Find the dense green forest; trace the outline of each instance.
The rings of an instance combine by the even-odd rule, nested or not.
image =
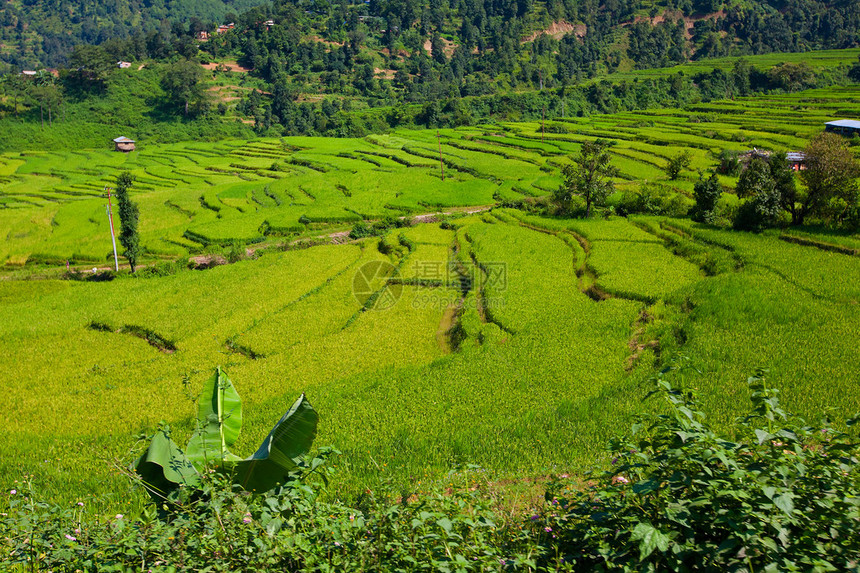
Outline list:
[[[0,9],[0,59],[12,68],[66,65],[72,46],[126,38],[138,57],[162,55],[163,43],[173,37],[212,29],[224,19],[238,21],[231,48],[239,46],[244,60],[270,78],[282,73],[318,71],[365,73],[363,47],[375,49],[393,60],[405,59],[408,73],[420,73],[423,80],[435,70],[441,77],[470,78],[478,86],[493,77],[515,84],[554,84],[631,62],[638,68],[662,66],[697,58],[857,46],[860,15],[850,0],[820,2],[813,0],[728,0],[612,0],[602,3],[587,1],[479,0],[435,2],[404,0],[358,2],[318,0],[281,0],[252,9],[255,0],[210,0],[203,2],[118,0],[109,4],[77,0],[61,2],[35,1],[5,3]],[[272,19],[274,27],[259,25]]]
[[[850,49],[703,58],[695,46],[695,35],[678,34],[680,44],[657,59],[635,39],[644,21],[629,26],[615,25],[604,51],[589,49],[592,26],[553,19],[545,6],[536,6],[521,18],[477,19],[484,27],[465,25],[450,32],[454,16],[468,9],[464,6],[439,15],[440,28],[432,28],[427,11],[408,27],[384,24],[360,12],[384,8],[371,4],[345,8],[340,20],[291,5],[258,7],[237,17],[235,28],[199,41],[202,20],[173,25],[161,31],[111,39],[97,46],[80,44],[70,52],[67,65],[54,73],[43,69],[28,77],[13,70],[0,77],[0,149],[48,149],[60,144],[95,148],[122,133],[154,143],[235,136],[318,135],[356,137],[400,127],[457,127],[492,120],[553,119],[649,108],[672,107],[767,92],[788,93],[809,88],[844,84],[860,79],[859,49]],[[748,47],[721,34],[724,47],[733,44],[732,53],[766,51],[763,43]],[[119,60],[132,62],[127,70],[116,67]],[[545,30],[543,34],[520,35],[532,29]],[[504,27],[492,32],[491,20]],[[503,37],[523,40],[502,42]]]

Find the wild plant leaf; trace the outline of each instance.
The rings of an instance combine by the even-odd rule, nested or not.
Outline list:
[[[763,444],[766,441],[772,439],[774,435],[761,429],[756,429],[755,434],[759,444]]]
[[[192,436],[186,448],[186,457],[199,468],[209,462],[225,460],[235,461],[241,459],[229,452],[229,447],[235,443],[241,430],[242,422],[242,411],[241,400],[233,384],[219,366],[211,378],[204,385],[198,407],[198,428]]]
[[[773,499],[774,505],[788,515],[790,515],[794,509],[793,496],[787,492],[781,495],[780,495]]]
[[[150,496],[157,502],[164,499],[168,493],[174,490],[181,484],[195,486],[200,483],[200,475],[194,466],[171,439],[164,430],[159,430],[153,437],[149,446],[136,464],[134,469],[141,478]]]
[[[247,459],[230,464],[235,473],[235,481],[248,491],[266,491],[285,481],[290,471],[297,467],[297,460],[309,450],[316,435],[318,414],[302,394],[274,427],[256,452]]]
[[[640,555],[640,561],[646,558],[657,549],[664,552],[668,549],[670,540],[668,536],[657,529],[647,522],[640,522],[633,530],[631,538],[634,541],[639,541]]]

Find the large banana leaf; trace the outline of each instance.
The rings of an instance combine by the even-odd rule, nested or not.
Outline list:
[[[235,443],[241,430],[242,422],[242,411],[241,400],[233,384],[219,366],[211,378],[204,385],[198,407],[198,428],[192,436],[186,448],[186,456],[199,470],[208,463],[226,460],[235,461],[241,459],[229,452],[229,447]]]
[[[234,468],[235,481],[248,491],[262,492],[273,488],[279,483],[285,482],[290,471],[297,467],[298,458],[308,452],[316,435],[318,416],[303,393],[274,427],[256,452],[248,458],[230,465]]]
[[[181,484],[195,486],[200,483],[200,475],[195,467],[186,457],[178,447],[163,430],[159,430],[153,437],[148,448],[137,462],[135,470],[141,477],[150,496],[157,502],[164,499],[168,493],[175,489]]]

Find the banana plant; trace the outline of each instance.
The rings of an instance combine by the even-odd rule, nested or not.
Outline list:
[[[171,439],[169,429],[163,427],[154,435],[147,449],[134,466],[134,470],[141,478],[150,496],[158,503],[182,485],[192,487],[199,487],[204,470],[211,468],[231,476],[235,483],[252,492],[266,491],[287,480],[290,472],[298,467],[298,461],[310,448],[316,434],[318,415],[303,393],[272,429],[255,453],[244,459],[232,453],[229,448],[236,442],[242,426],[242,408],[240,396],[220,365],[204,386],[197,412],[197,428],[183,452]]]

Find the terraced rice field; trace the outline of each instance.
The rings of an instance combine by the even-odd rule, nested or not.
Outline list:
[[[785,407],[813,419],[828,407],[839,417],[858,411],[857,389],[860,259],[852,249],[860,239],[810,228],[795,233],[740,234],[658,216],[565,221],[499,207],[488,211],[391,231],[383,237],[297,250],[268,249],[257,259],[166,276],[98,282],[1,280],[0,285],[0,369],[8,383],[0,414],[7,421],[0,459],[0,483],[31,473],[45,495],[72,501],[111,491],[115,506],[135,510],[144,500],[117,471],[162,420],[183,440],[192,431],[192,398],[216,364],[224,365],[244,400],[245,429],[235,451],[250,451],[301,391],[323,415],[318,442],[343,451],[333,492],[354,493],[391,479],[411,492],[469,464],[479,464],[498,482],[586,470],[603,463],[605,441],[653,405],[644,401],[654,371],[686,355],[684,376],[719,425],[731,422],[747,399],[746,378],[758,367],[770,367],[769,383],[783,389]],[[831,111],[856,106],[857,93],[834,91],[832,103],[814,103],[818,119],[769,123],[781,106],[802,105],[790,97],[751,101],[748,111],[649,112],[568,121],[569,134],[541,134],[539,124],[503,124],[441,132],[446,181],[432,164],[436,133],[402,132],[360,140],[299,139],[168,146],[127,156],[106,153],[48,154],[2,157],[6,268],[32,258],[80,253],[104,261],[106,226],[101,190],[122,166],[135,170],[145,243],[151,251],[185,257],[211,240],[282,241],[280,233],[313,234],[349,225],[353,217],[481,205],[540,194],[558,183],[557,168],[584,140],[615,133],[617,157],[627,157],[630,177],[656,166],[675,150],[691,148],[697,165],[709,165],[713,151],[780,139],[796,149]],[[719,114],[724,137],[708,137],[709,124],[688,121],[703,113]],[[751,139],[740,145],[728,133],[742,126]],[[676,186],[683,195],[696,175],[688,172]],[[619,186],[634,185],[642,179],[620,179]],[[813,241],[843,247],[828,250]]]
[[[860,91],[855,86],[692,105],[686,109],[631,112],[585,118],[557,118],[550,122],[568,133],[547,133],[540,123],[504,123],[440,131],[438,140],[434,132],[402,131],[357,140],[306,138],[180,144],[148,147],[127,155],[109,151],[27,152],[0,155],[0,228],[7,230],[0,248],[0,262],[17,266],[29,262],[101,264],[111,259],[104,194],[122,168],[135,174],[134,198],[140,205],[143,243],[149,258],[180,256],[236,243],[249,244],[346,228],[355,221],[486,205],[548,194],[560,185],[559,170],[583,142],[600,137],[614,141],[613,160],[621,172],[616,185],[620,192],[653,181],[669,184],[689,204],[697,170],[709,170],[722,149],[741,151],[754,147],[777,150],[798,150],[832,118],[860,116]],[[692,153],[692,165],[675,181],[668,181],[663,169],[669,157],[686,150]]]

